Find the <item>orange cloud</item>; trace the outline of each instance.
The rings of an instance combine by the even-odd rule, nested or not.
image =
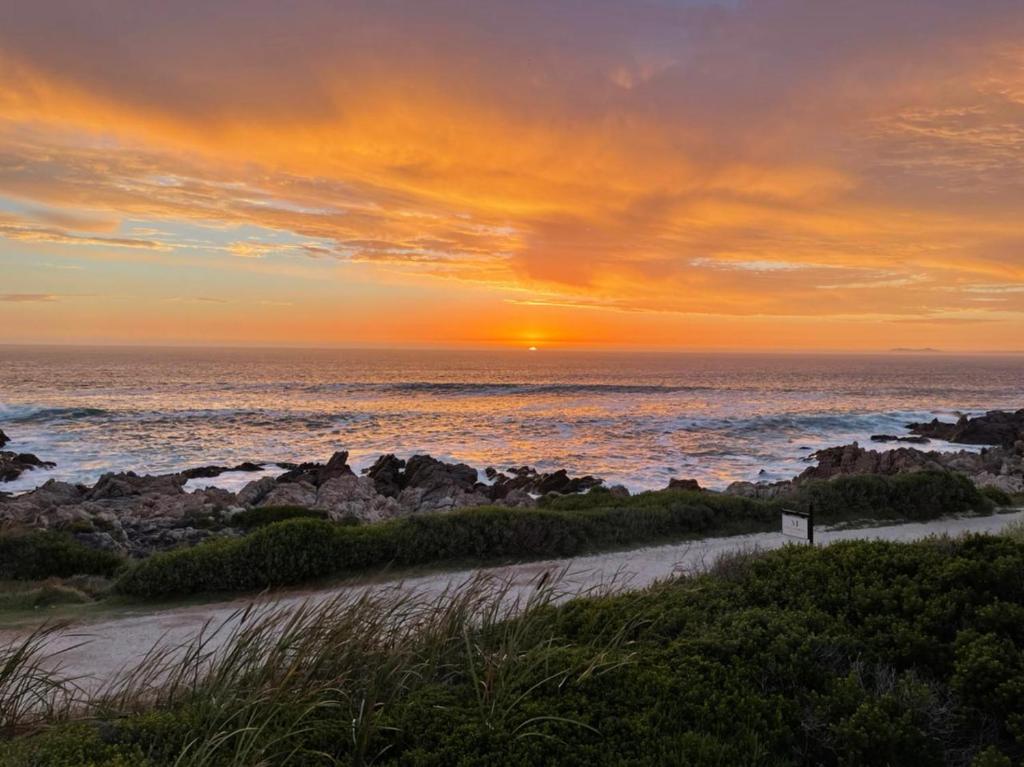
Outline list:
[[[242,15],[188,1],[162,13],[88,13],[77,3],[15,8],[0,35],[0,254],[26,294],[46,290],[23,264],[39,254],[204,274],[227,295],[232,272],[255,286],[258,275],[275,275],[291,306],[312,281],[330,280],[341,294],[358,288],[377,328],[399,302],[422,324],[414,342],[490,343],[552,315],[549,335],[574,344],[629,344],[638,334],[660,346],[735,338],[735,323],[762,327],[753,346],[771,345],[795,327],[807,346],[849,347],[899,334],[899,344],[918,345],[918,323],[936,347],[952,325],[991,326],[956,340],[966,347],[1006,336],[1024,320],[1024,222],[1018,214],[1024,199],[1023,11],[1015,2],[911,2],[778,0],[741,4],[641,2],[625,14],[620,4],[597,0],[587,13],[553,3],[402,5],[383,7],[302,2],[282,19],[275,4],[256,1]],[[446,301],[487,326],[466,334],[463,315],[442,324],[421,319]],[[232,301],[229,316],[257,341],[271,333]],[[325,341],[359,341],[366,330],[332,325]],[[186,311],[176,296],[200,294],[167,284],[164,311]],[[328,327],[326,303],[307,325]],[[278,296],[251,294],[253,305],[274,305]],[[293,338],[306,320],[284,319]],[[700,340],[683,328],[704,327]]]

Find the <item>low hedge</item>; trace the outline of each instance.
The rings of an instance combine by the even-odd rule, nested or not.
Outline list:
[[[24,532],[16,531],[0,534],[0,580],[39,580],[51,577],[70,577],[76,575],[98,575],[111,577],[126,561],[120,556],[111,552],[92,549],[77,542],[69,534],[47,531]]]
[[[121,592],[140,597],[162,597],[208,591],[238,591],[293,584],[321,577],[390,565],[407,566],[454,560],[566,557],[590,551],[682,538],[759,532],[777,529],[782,506],[814,507],[819,523],[856,518],[929,519],[952,513],[991,510],[991,504],[963,477],[945,473],[923,473],[896,477],[853,477],[807,485],[796,499],[765,501],[689,491],[663,491],[620,500],[603,493],[556,502],[540,509],[474,508],[443,514],[419,515],[371,525],[347,526],[314,519],[292,519],[266,526],[241,539],[220,540],[155,555],[126,571],[117,582]],[[571,509],[558,508],[561,503],[579,506]]]

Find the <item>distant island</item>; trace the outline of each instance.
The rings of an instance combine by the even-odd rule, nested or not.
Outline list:
[[[944,351],[938,348],[926,347],[916,348],[908,347],[898,347],[890,349],[890,353],[941,353]]]

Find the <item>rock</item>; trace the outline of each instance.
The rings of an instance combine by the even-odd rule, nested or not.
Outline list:
[[[317,488],[306,481],[291,481],[283,482],[279,480],[275,487],[271,490],[256,504],[261,507],[272,506],[294,506],[310,508],[317,502]]]
[[[477,482],[477,470],[465,463],[453,464],[447,464],[428,455],[415,455],[406,462],[404,477],[404,487],[409,488],[421,488],[434,489],[441,485],[452,486],[464,490],[472,490]]]
[[[180,474],[187,479],[200,478],[212,478],[227,472],[254,472],[263,470],[263,465],[250,462],[244,462],[233,467],[227,467],[214,465],[194,468],[182,471]]]
[[[57,465],[53,462],[43,461],[33,454],[27,453],[16,453],[9,451],[0,451],[0,482],[6,482],[15,480],[23,473],[28,470],[53,468]]]
[[[624,486],[620,484],[616,484],[609,488],[609,493],[612,497],[619,498],[629,498],[631,495],[630,491]]]
[[[400,515],[401,507],[396,499],[379,494],[373,479],[369,477],[357,477],[353,474],[329,479],[318,490],[315,504],[313,508],[327,512],[330,519],[338,521],[350,518],[355,518],[365,522],[374,522]]]
[[[1000,475],[984,472],[972,478],[976,486],[981,487],[994,487],[1009,494],[1017,494],[1024,493],[1024,476]]]
[[[277,486],[277,481],[271,477],[266,477],[249,482],[240,490],[236,497],[235,501],[239,506],[248,507],[257,505],[261,500]]]
[[[10,438],[0,429],[0,448],[2,448],[10,442]]]
[[[667,489],[672,490],[703,491],[697,480],[693,479],[680,479],[674,478],[669,481]]]
[[[603,480],[591,476],[577,477],[570,477],[567,471],[562,469],[552,473],[539,473],[529,465],[519,467],[510,467],[507,474],[491,470],[485,474],[494,482],[486,491],[493,500],[502,500],[511,490],[521,490],[537,495],[544,495],[548,493],[569,494],[583,492],[603,484]]]
[[[730,495],[765,500],[788,496],[796,490],[793,482],[787,480],[773,483],[763,482],[754,483],[741,481],[732,483],[725,489],[724,493]]]
[[[141,495],[177,495],[184,494],[183,487],[187,479],[180,475],[141,476],[132,472],[104,474],[86,495],[86,500],[102,500],[124,498]]]
[[[1024,440],[1024,408],[1014,412],[1000,411],[989,411],[984,415],[972,418],[966,415],[962,416],[953,424],[935,419],[927,423],[908,424],[908,428],[917,435],[936,438],[959,444],[992,445],[1011,447],[1019,440]]]
[[[377,493],[387,497],[396,498],[405,486],[405,479],[403,472],[406,466],[406,461],[397,458],[394,454],[381,455],[370,468],[364,471],[375,483]]]
[[[326,465],[318,463],[303,463],[276,478],[279,483],[300,482],[305,482],[316,488],[332,478],[340,476],[353,475],[354,473],[347,463],[348,451],[340,451],[334,453]]]
[[[916,444],[926,444],[930,442],[929,437],[919,436],[906,436],[884,435],[873,435],[869,438],[874,442],[886,443],[891,442],[902,442]]]

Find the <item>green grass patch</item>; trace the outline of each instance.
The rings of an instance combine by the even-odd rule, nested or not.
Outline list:
[[[242,539],[220,540],[155,555],[131,567],[119,578],[118,587],[123,594],[148,598],[179,596],[208,591],[245,591],[300,583],[323,577],[361,572],[390,565],[404,567],[451,561],[476,561],[563,557],[668,540],[760,532],[777,529],[782,507],[814,508],[818,524],[860,519],[931,519],[954,513],[991,511],[992,504],[963,476],[944,473],[922,473],[889,477],[845,477],[833,481],[808,484],[797,499],[767,502],[726,495],[688,491],[663,491],[620,500],[604,492],[559,498],[538,509],[476,508],[441,514],[411,516],[374,525],[346,526],[313,519],[292,519],[265,526]]]

